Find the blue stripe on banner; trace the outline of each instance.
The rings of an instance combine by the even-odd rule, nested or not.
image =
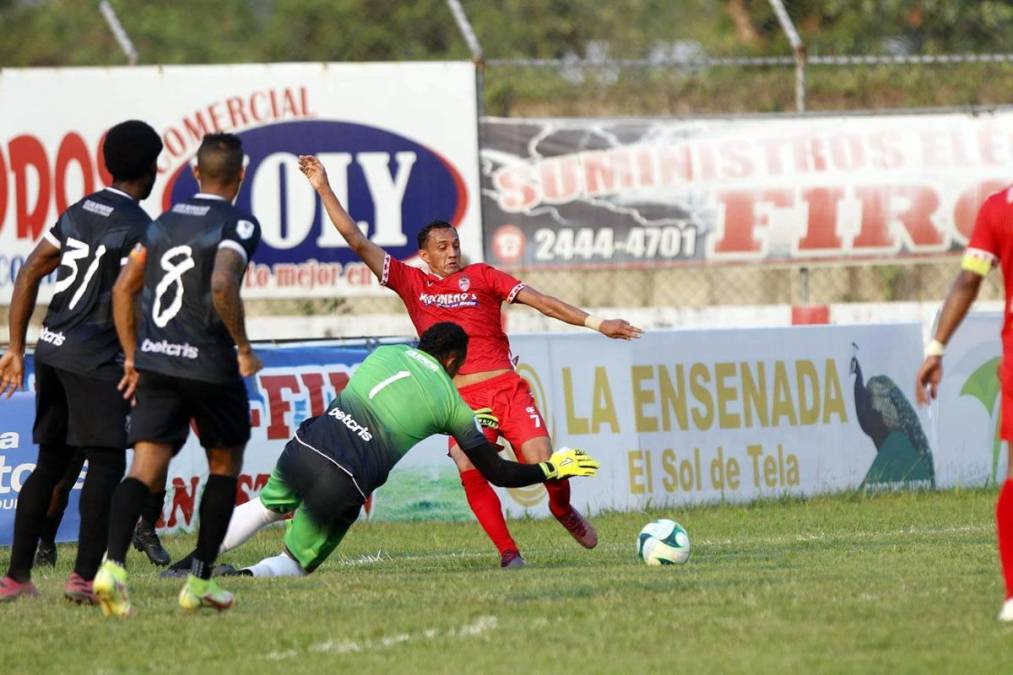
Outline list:
[[[257,434],[263,436],[271,422],[281,435],[292,432],[300,421],[311,414],[305,383],[301,379],[295,383],[297,391],[274,391],[275,401],[267,401],[268,392],[263,388],[264,378],[291,377],[297,373],[305,380],[310,373],[316,375],[320,399],[330,396],[335,388],[326,375],[333,370],[344,370],[349,373],[364,360],[376,344],[297,343],[289,345],[253,345],[264,365],[264,370],[257,376],[246,380],[254,426],[261,429]],[[0,400],[0,546],[11,545],[17,494],[37,461],[37,448],[32,441],[32,428],[35,416],[34,401],[34,358],[27,354],[25,361],[25,389],[8,400]],[[78,501],[81,483],[80,477],[71,496],[57,537],[58,541],[76,541],[79,527]],[[277,443],[278,451],[288,439],[279,439]],[[270,410],[273,402],[277,410]]]
[[[0,547],[12,544],[13,528],[17,497],[23,484],[34,468],[37,458],[37,447],[32,440],[32,428],[34,420],[34,396],[27,392],[19,392],[9,399],[0,401]],[[80,479],[71,494],[64,518],[57,534],[57,541],[76,541],[79,526],[78,501],[81,483]]]

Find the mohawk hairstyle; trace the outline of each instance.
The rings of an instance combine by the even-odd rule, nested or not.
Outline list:
[[[212,181],[226,183],[236,180],[243,167],[243,161],[244,157],[241,138],[234,134],[222,133],[206,134],[197,153],[197,163],[201,176]]]

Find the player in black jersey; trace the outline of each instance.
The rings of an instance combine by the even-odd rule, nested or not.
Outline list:
[[[44,523],[40,531],[38,546],[33,565],[34,569],[44,566],[55,567],[58,551],[56,543],[56,537],[70,497],[70,493],[77,481],[86,459],[83,450],[78,449],[63,475],[54,487],[49,503]],[[168,565],[171,561],[171,555],[163,546],[154,524],[160,519],[167,492],[163,491],[152,494],[138,523],[133,536],[133,547],[145,554],[152,564],[160,566]]]
[[[112,186],[89,195],[67,209],[34,249],[16,279],[10,309],[10,346],[0,361],[0,392],[10,394],[22,386],[26,330],[41,279],[59,267],[58,277],[35,352],[36,388],[36,417],[32,436],[39,447],[38,464],[21,489],[16,510],[13,546],[7,575],[0,582],[0,601],[38,593],[30,580],[32,562],[54,486],[64,475],[79,448],[90,464],[80,498],[81,521],[77,559],[64,590],[67,597],[78,602],[93,602],[92,583],[105,549],[111,496],[124,471],[128,404],[117,389],[123,359],[112,320],[112,289],[124,261],[151,221],[138,202],[149,196],[156,176],[156,160],[163,147],[157,132],[141,121],[126,121],[111,128],[105,139],[103,150],[106,165],[113,178]]]
[[[244,271],[260,240],[260,227],[255,219],[232,206],[244,176],[242,141],[232,134],[207,134],[198,150],[195,176],[202,192],[176,205],[153,222],[133,252],[114,289],[114,318],[125,356],[122,388],[125,396],[137,396],[128,439],[135,451],[128,475],[115,491],[106,560],[95,578],[94,589],[106,616],[127,616],[130,610],[124,564],[133,528],[150,492],[159,488],[170,459],[186,440],[191,417],[208,458],[210,475],[201,500],[196,555],[178,602],[185,608],[213,607],[220,610],[231,606],[233,596],[210,579],[213,563],[231,519],[243,452],[250,435],[249,404],[243,377],[251,376],[262,367],[247,338],[240,289]],[[141,293],[140,316],[134,316],[135,297]]]

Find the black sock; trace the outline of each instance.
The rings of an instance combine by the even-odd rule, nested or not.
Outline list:
[[[39,540],[39,545],[44,544],[55,545],[55,539],[60,525],[62,521],[62,510],[58,516],[51,516],[47,515],[44,520],[40,531]]]
[[[151,492],[149,498],[146,502],[141,518],[147,526],[153,529],[161,516],[164,505],[166,494],[164,489],[159,492]]]
[[[107,559],[125,566],[127,552],[137,521],[144,507],[145,501],[150,496],[150,490],[142,481],[127,476],[119,485],[113,494],[109,524]]]
[[[125,451],[121,449],[107,448],[87,448],[86,453],[89,467],[79,500],[79,508],[81,520],[77,555],[74,571],[86,580],[93,579],[101,562],[103,553],[106,549],[109,527],[110,508],[113,496],[125,470]]]
[[[81,449],[77,449],[67,466],[63,476],[56,484],[53,489],[46,516],[40,532],[40,543],[45,543],[53,545],[67,505],[69,500],[69,495],[75,484],[81,472],[85,459],[85,452]]]
[[[210,578],[213,565],[228,529],[236,498],[237,479],[235,477],[211,474],[204,492],[199,509],[200,522],[197,545],[192,563],[191,571],[194,575],[204,579]]]
[[[196,551],[192,551],[185,556],[171,565],[169,569],[174,571],[185,570],[191,570],[193,566],[193,561],[196,556]]]
[[[65,446],[42,444],[40,448],[36,467],[23,484],[18,498],[15,516],[13,538],[8,572],[8,576],[19,582],[29,581],[40,534],[51,498],[54,486],[63,474],[72,456],[71,451]]]

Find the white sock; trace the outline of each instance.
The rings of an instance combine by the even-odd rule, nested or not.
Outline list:
[[[254,577],[281,577],[304,576],[308,573],[294,560],[284,552],[276,556],[264,559],[255,565],[245,568],[251,572]]]
[[[232,515],[227,532],[220,549],[220,554],[233,549],[245,542],[260,529],[269,524],[283,519],[286,515],[277,513],[265,507],[259,497],[247,502],[235,508]]]

